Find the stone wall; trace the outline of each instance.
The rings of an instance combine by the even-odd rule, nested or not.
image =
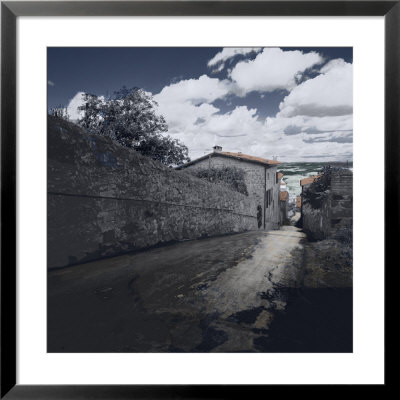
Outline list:
[[[122,146],[107,138],[90,135],[75,125],[53,117],[48,117],[48,267],[59,267],[119,254],[177,240],[185,240],[257,229],[257,204],[252,198],[194,177],[187,172],[171,169]]]
[[[328,197],[322,204],[318,209],[313,207],[303,199],[302,204],[302,226],[305,231],[310,234],[313,238],[318,239],[323,239],[329,236],[331,230],[330,221],[330,200]],[[308,187],[303,187],[303,191],[310,190]]]
[[[266,183],[266,190],[272,189],[272,202],[269,207],[265,209],[266,230],[279,229],[280,223],[280,207],[279,203],[280,189],[280,181],[276,182],[277,167],[275,165],[265,169]]]
[[[303,229],[312,235],[315,239],[323,239],[333,235],[339,229],[352,226],[353,214],[353,175],[350,170],[342,169],[343,170],[333,171],[331,176],[330,187],[326,192],[326,196],[320,207],[316,208],[304,199],[305,192],[314,190],[312,184],[303,186],[302,205],[302,221]]]
[[[245,173],[245,181],[247,188],[249,197],[252,197],[262,208],[262,224],[259,229],[263,230],[278,229],[280,217],[279,214],[279,182],[276,183],[277,166],[267,167],[263,165],[243,160],[239,160],[216,154],[213,156],[190,165],[182,170],[194,171],[203,170],[208,168],[229,167],[234,167],[242,169]],[[272,202],[267,209],[264,207],[265,195],[265,190],[272,189]],[[264,225],[264,217],[265,219],[265,228]]]
[[[288,224],[288,198],[287,196],[286,200],[281,200],[279,201],[280,207],[280,225],[283,225]]]
[[[340,172],[333,174],[331,181],[331,199],[330,208],[331,210],[330,215],[331,229],[334,230],[339,229],[344,226],[352,225],[353,213],[353,175],[351,171],[347,170],[341,170]]]

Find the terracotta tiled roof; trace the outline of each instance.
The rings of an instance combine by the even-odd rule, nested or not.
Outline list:
[[[296,199],[296,207],[301,208],[301,205],[302,201],[301,196],[297,196]]]
[[[284,175],[282,172],[278,172],[278,179],[281,180]]]
[[[259,157],[252,156],[241,153],[225,152],[215,152],[208,154],[199,158],[182,165],[176,167],[176,169],[182,169],[192,165],[209,158],[210,157],[214,157],[219,156],[233,158],[238,160],[242,160],[251,162],[258,163],[265,165],[277,165],[281,163],[279,161],[266,159]]]
[[[302,179],[300,182],[301,187],[302,186],[307,185],[312,183],[320,177],[322,176],[322,174],[318,174],[320,175],[317,175]]]
[[[233,158],[247,160],[264,164],[269,165],[276,165],[280,164],[280,162],[276,160],[271,160],[259,157],[248,155],[242,153],[224,152],[219,153]]]
[[[288,197],[288,192],[286,191],[281,191],[280,194],[280,200],[282,201],[286,201]]]

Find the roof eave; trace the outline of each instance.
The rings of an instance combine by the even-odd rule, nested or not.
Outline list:
[[[210,157],[220,156],[228,158],[235,159],[240,161],[249,162],[262,165],[271,167],[275,167],[280,164],[282,163],[278,161],[274,161],[270,163],[253,160],[245,158],[239,156],[235,156],[222,153],[214,152],[216,153],[211,153],[194,160],[182,165],[175,167],[175,169],[182,169],[195,164],[198,162],[202,161],[209,158]]]

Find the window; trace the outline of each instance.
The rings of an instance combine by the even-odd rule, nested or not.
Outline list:
[[[265,207],[268,208],[272,202],[273,201],[272,190],[273,189],[270,189],[266,191],[265,196]]]
[[[279,174],[280,173],[276,172],[276,183],[280,182],[279,181]]]

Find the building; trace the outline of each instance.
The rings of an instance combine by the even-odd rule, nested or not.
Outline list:
[[[302,200],[301,201],[301,196],[297,196],[296,199],[296,207],[300,212],[301,208]]]
[[[288,219],[288,210],[289,196],[289,192],[287,191],[280,191],[280,202],[279,200],[280,208],[280,224],[283,225],[287,223]]]
[[[286,182],[283,179],[284,174],[282,172],[278,172],[278,178],[280,185],[279,203],[280,211],[280,223],[281,225],[286,224],[288,223],[289,215],[289,193]]]
[[[311,176],[300,180],[300,184],[302,188],[303,191],[304,189],[304,187],[308,187],[308,185],[312,184],[315,180],[319,179],[322,175],[323,174],[319,174],[317,175]]]
[[[303,179],[300,182],[302,187],[301,204],[302,226],[305,231],[309,233],[316,239],[323,239],[329,237],[337,231],[341,229],[348,229],[352,227],[353,217],[353,195],[352,191],[353,185],[353,175],[351,170],[338,168],[332,170],[326,177],[322,174]],[[318,186],[312,185],[317,179],[321,183]],[[325,178],[325,183],[322,179]]]
[[[248,196],[253,198],[256,204],[259,223],[259,229],[271,230],[272,229],[279,229],[280,223],[280,207],[279,203],[280,183],[277,168],[280,162],[276,160],[271,160],[244,154],[243,153],[223,152],[221,146],[214,146],[213,152],[190,162],[177,167],[177,169],[198,170],[227,167],[231,166],[242,169],[245,173],[245,183],[247,187]],[[254,214],[254,209],[248,211]]]
[[[287,192],[288,190],[286,182],[282,179],[284,175],[282,172],[278,172],[278,178],[280,185],[280,191]]]
[[[301,219],[302,223],[301,221],[302,226],[307,226],[308,220],[308,213],[303,210],[304,199],[304,195],[307,190],[313,182],[320,178],[322,174],[318,174],[318,175],[309,176],[309,177],[301,179],[300,181],[300,185],[302,190],[300,195],[296,200],[296,207],[298,207],[300,211]],[[306,217],[304,217],[304,214],[306,214]],[[305,224],[304,220],[306,220]]]
[[[302,189],[302,191],[299,199],[296,198],[296,206],[300,209],[301,215],[303,215],[303,211],[302,206],[303,208],[303,200],[304,192],[309,188],[311,184],[322,176],[322,174],[317,174],[319,175],[314,175],[300,180],[300,185]]]

